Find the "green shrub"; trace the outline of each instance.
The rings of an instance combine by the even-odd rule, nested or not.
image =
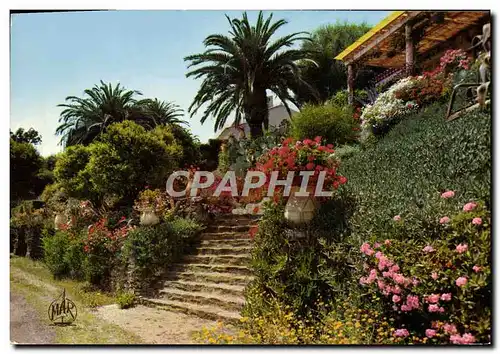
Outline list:
[[[129,292],[123,292],[125,293],[121,293],[116,297],[116,301],[119,306],[120,309],[125,309],[133,307],[136,299],[134,294]]]
[[[43,202],[30,200],[21,202],[17,207],[13,208],[11,212],[12,216],[10,220],[11,241],[13,250],[17,255],[29,257],[35,259],[42,257],[41,239],[42,235],[42,231],[49,220],[47,218],[46,210],[42,208]]]
[[[157,280],[167,269],[169,265],[177,261],[187,247],[191,238],[198,232],[199,226],[192,221],[180,219],[174,219],[172,222],[160,224],[153,226],[139,227],[129,232],[124,244],[121,256],[122,263],[128,265],[130,276],[131,288],[135,289],[144,290]]]
[[[321,136],[327,143],[331,143],[336,146],[341,145],[355,141],[357,137],[356,128],[358,128],[358,123],[354,120],[351,106],[340,106],[332,104],[326,104],[317,106],[309,105],[304,106],[293,118],[291,131],[294,138],[301,140],[307,138],[313,139],[317,136]]]
[[[342,160],[343,161],[357,154],[361,151],[360,147],[356,145],[346,145],[336,148],[334,153],[337,158]]]
[[[274,206],[270,205],[266,208],[262,219],[259,224],[253,247],[251,265],[255,279],[248,287],[246,293],[246,303],[244,312],[247,316],[256,317],[268,311],[271,301],[277,301],[284,306],[289,306],[300,315],[310,314],[310,310],[315,310],[318,301],[332,297],[345,296],[350,283],[350,269],[344,265],[348,262],[352,251],[345,247],[341,242],[346,227],[343,222],[351,211],[350,198],[346,195],[341,198],[342,192],[338,193],[332,200],[322,205],[312,222],[307,227],[298,228],[288,224],[284,216],[284,203]]]
[[[393,232],[391,220],[396,215],[411,219],[411,229],[407,229],[408,237],[417,238],[429,232],[427,226],[429,220],[438,220],[442,211],[434,205],[435,195],[446,190],[454,190],[458,194],[454,201],[459,206],[472,199],[486,201],[489,206],[491,180],[491,116],[484,112],[474,111],[452,122],[446,122],[444,118],[446,106],[442,104],[435,104],[408,118],[397,125],[381,140],[373,146],[346,160],[339,169],[339,173],[348,178],[346,187],[356,198],[356,210],[349,223],[358,246],[374,232],[381,234]],[[400,237],[405,237],[403,231]]]
[[[29,143],[22,143],[10,138],[10,201],[16,201],[26,199],[35,198],[38,196],[36,188],[35,189],[38,180],[37,175],[43,164],[43,159],[33,145]]]
[[[67,277],[75,279],[83,279],[84,273],[84,267],[85,255],[83,249],[83,240],[80,234],[60,230],[52,234],[47,230],[42,240],[44,252],[44,261],[54,277],[59,278]]]

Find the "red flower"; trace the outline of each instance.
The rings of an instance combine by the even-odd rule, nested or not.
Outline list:
[[[258,231],[258,226],[254,226],[249,230],[249,234],[252,239],[254,239],[255,235]]]
[[[315,164],[311,162],[307,164],[306,167],[307,170],[313,170],[315,166]]]

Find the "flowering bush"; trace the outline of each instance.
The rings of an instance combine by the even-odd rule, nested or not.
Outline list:
[[[342,184],[346,183],[347,179],[343,176],[337,175],[336,171],[338,167],[338,160],[331,156],[334,152],[332,144],[324,145],[321,144],[321,136],[313,139],[296,140],[289,138],[285,139],[281,145],[275,147],[265,154],[260,157],[256,165],[256,170],[264,172],[268,178],[263,188],[267,189],[272,171],[279,171],[278,178],[285,179],[289,171],[314,171],[314,175],[309,178],[309,186],[315,186],[320,172],[326,171],[324,190],[331,190],[336,189]],[[292,184],[300,187],[302,178],[297,173]]]
[[[91,284],[105,286],[113,266],[113,261],[115,253],[119,251],[128,233],[135,228],[124,223],[125,218],[124,216],[114,228],[110,228],[107,224],[107,219],[101,219],[97,222],[89,227],[87,236],[83,243],[83,249],[86,254],[85,263],[85,274],[86,278]]]
[[[439,69],[448,73],[460,69],[469,70],[471,63],[470,59],[465,51],[461,49],[455,50],[451,49],[446,51],[440,59],[440,64]]]
[[[419,107],[416,101],[406,101],[400,98],[396,97],[396,92],[403,90],[411,90],[418,86],[418,80],[413,77],[408,77],[399,81],[388,89],[388,90],[380,94],[374,104],[365,106],[365,107],[361,116],[363,130],[369,129],[373,126],[383,126],[389,123],[397,117],[408,114],[415,111]]]
[[[360,278],[360,283],[371,291],[381,295],[380,302],[385,308],[388,315],[396,318],[394,336],[407,343],[411,342],[410,335],[428,338],[428,343],[450,343],[457,344],[486,343],[490,342],[491,323],[491,265],[490,214],[481,203],[470,203],[464,205],[463,210],[453,216],[442,216],[450,220],[441,223],[442,232],[440,237],[425,240],[411,239],[402,241],[388,240],[371,243],[365,242],[360,249],[365,258],[364,271],[365,275]],[[451,193],[444,192],[441,197],[449,200]]]
[[[147,187],[144,191],[140,192],[137,200],[135,201],[134,208],[140,212],[145,211],[154,211],[158,215],[163,215],[168,208],[171,204],[171,199],[166,192],[163,192],[158,189],[152,190]]]

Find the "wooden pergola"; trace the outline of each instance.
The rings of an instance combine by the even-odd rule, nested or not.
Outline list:
[[[341,61],[347,66],[349,102],[353,103],[354,89],[354,81],[356,68],[363,66],[404,69],[406,75],[413,75],[415,71],[416,60],[426,60],[440,50],[455,48],[450,45],[449,41],[471,28],[476,27],[490,21],[490,11],[395,11],[334,58]]]

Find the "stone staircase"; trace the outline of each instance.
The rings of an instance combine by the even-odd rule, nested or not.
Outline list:
[[[240,215],[227,215],[218,218],[204,230],[200,237],[195,253],[184,257],[181,263],[173,265],[160,289],[155,297],[142,298],[142,302],[148,305],[167,310],[182,312],[211,320],[222,320],[228,322],[237,322],[240,317],[240,311],[244,304],[244,288],[252,278],[250,269],[248,268],[252,243],[249,233],[250,228],[257,224],[258,219],[252,216]]]

